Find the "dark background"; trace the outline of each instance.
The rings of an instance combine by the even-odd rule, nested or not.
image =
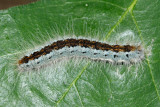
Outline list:
[[[26,4],[37,1],[38,0],[0,0],[0,10],[3,9],[7,9],[7,8],[19,5],[23,5]]]

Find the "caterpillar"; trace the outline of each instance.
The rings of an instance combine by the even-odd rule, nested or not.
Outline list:
[[[27,55],[21,58],[18,62],[18,66],[25,69],[28,68],[35,68],[36,66],[40,66],[46,63],[46,61],[56,60],[57,59],[63,57],[77,57],[75,56],[82,57],[86,57],[90,59],[96,60],[100,60],[115,64],[134,64],[139,62],[144,59],[144,53],[143,49],[140,45],[136,46],[128,45],[111,45],[104,42],[97,41],[93,41],[88,39],[83,39],[67,38],[69,39],[59,40],[58,40],[54,42],[49,45],[45,46],[38,51],[32,52],[32,54],[31,54],[27,56]]]

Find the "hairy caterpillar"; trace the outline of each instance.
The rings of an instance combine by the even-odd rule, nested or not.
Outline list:
[[[36,51],[31,54],[27,56],[25,56],[18,61],[18,64],[20,68],[25,68],[23,69],[30,68],[35,68],[44,64],[48,61],[54,60],[63,57],[77,57],[75,56],[82,57],[86,57],[90,59],[96,60],[100,60],[105,61],[110,63],[119,64],[133,64],[139,62],[144,59],[144,53],[143,49],[140,45],[136,46],[128,45],[110,45],[106,43],[98,41],[94,41],[87,39],[83,39],[67,38],[69,39],[59,40],[58,40],[54,42],[49,45],[45,46],[41,49],[38,51]]]

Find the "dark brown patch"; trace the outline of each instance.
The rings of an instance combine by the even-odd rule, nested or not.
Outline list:
[[[29,56],[25,56],[21,59],[19,60],[18,64],[28,63],[29,59],[30,60],[38,59],[40,56],[48,54],[53,50],[57,50],[61,49],[66,46],[67,47],[71,47],[80,46],[82,47],[95,49],[100,50],[104,50],[108,51],[109,50],[115,52],[128,52],[136,50],[137,48],[136,46],[124,45],[125,46],[117,45],[111,45],[99,42],[87,40],[88,39],[71,39],[73,38],[70,39],[60,40],[56,42],[54,42],[50,45],[46,46],[39,51],[35,52]],[[138,50],[139,48],[141,46],[138,46]]]

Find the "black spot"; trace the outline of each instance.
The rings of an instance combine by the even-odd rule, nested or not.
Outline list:
[[[114,55],[114,58],[118,57],[118,55]]]
[[[71,51],[72,54],[74,51]]]
[[[99,53],[94,53],[94,55],[98,54]]]
[[[127,55],[126,53],[126,57],[129,57],[128,53]]]
[[[106,53],[105,56],[108,56]]]
[[[40,62],[37,62],[38,65]]]
[[[122,65],[124,65],[124,62],[122,62]]]
[[[64,53],[63,52],[61,53],[60,54],[60,55]]]
[[[83,52],[81,53],[85,53],[87,52]]]
[[[25,65],[28,67],[29,67],[29,65]]]
[[[48,58],[51,59],[53,57],[51,56]]]
[[[140,54],[139,50],[137,53],[138,54]]]

